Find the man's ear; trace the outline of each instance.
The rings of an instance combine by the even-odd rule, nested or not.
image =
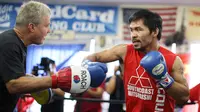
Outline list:
[[[156,30],[152,32],[152,35],[155,37],[157,37],[159,32],[159,29],[157,27]]]
[[[35,24],[31,23],[28,24],[28,29],[30,32],[34,32],[35,30]]]

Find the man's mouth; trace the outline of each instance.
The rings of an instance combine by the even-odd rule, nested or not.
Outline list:
[[[141,42],[139,40],[136,40],[132,41],[132,43],[136,43]]]

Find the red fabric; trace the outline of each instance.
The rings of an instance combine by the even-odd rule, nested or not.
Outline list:
[[[71,89],[71,83],[72,75],[72,71],[70,67],[65,67],[67,68],[64,68],[58,71],[57,83],[57,87],[60,88],[66,92],[69,92]]]
[[[57,76],[55,75],[53,75],[51,76],[52,80],[52,88],[57,88]]]
[[[146,72],[145,72],[144,68],[140,66],[140,60],[145,56],[133,48],[132,44],[131,44],[127,46],[127,53],[125,58],[124,67],[124,86],[126,98],[126,106],[127,112],[153,112],[157,111],[168,112],[173,112],[175,103],[174,99],[167,94],[164,89],[158,89],[156,86],[156,81]],[[176,57],[176,55],[170,51],[160,46],[159,50],[163,55],[166,61],[168,69],[168,73],[170,74],[172,70],[172,66]]]
[[[192,102],[197,101],[198,101],[198,105],[199,109],[198,107],[198,112],[200,112],[200,84],[199,84],[194,87],[190,89],[190,99]]]
[[[182,60],[184,64],[189,64],[191,55],[190,53],[186,53],[184,54],[177,54]]]
[[[81,112],[101,112],[101,102],[95,102],[81,101],[80,104],[80,108]],[[84,98],[91,98],[96,99],[94,98],[99,99],[101,98],[99,98],[93,97],[86,92],[82,94],[81,97]],[[104,87],[105,83],[102,83],[101,86],[98,86],[104,89]],[[75,108],[75,112],[78,107],[77,104],[78,103],[77,101]],[[96,91],[96,88],[90,88],[94,91]]]
[[[34,100],[34,98],[30,97],[26,97],[22,98],[19,98],[17,105],[17,108],[18,112],[26,112],[26,111],[30,106],[33,102]]]

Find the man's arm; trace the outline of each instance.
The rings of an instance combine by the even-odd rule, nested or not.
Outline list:
[[[156,51],[151,51],[144,56],[140,62],[140,65],[148,72],[150,76],[154,78],[160,86],[166,90],[168,94],[176,100],[176,103],[180,105],[185,103],[188,101],[189,97],[189,90],[187,82],[185,78],[184,79],[183,64],[180,58],[177,56],[172,67],[172,73],[170,73],[171,75],[168,74],[167,67],[165,60],[163,56],[160,52]]]
[[[101,98],[104,91],[102,87],[97,87],[96,90],[88,89],[89,90],[85,91],[93,97]]]
[[[175,99],[177,104],[183,104],[187,102],[189,98],[189,88],[186,80],[184,76],[184,68],[182,60],[177,56],[173,65],[172,71],[172,75],[171,75],[174,80],[174,82],[170,88],[168,90],[167,88],[167,93]]]
[[[88,64],[88,67],[86,68],[79,66],[71,66],[65,67],[59,70],[55,75],[44,77],[32,77],[22,76],[18,78],[14,79],[12,79],[6,82],[6,86],[8,90],[11,94],[21,93],[25,93],[36,92],[45,89],[50,88],[54,89],[59,88],[66,92],[75,93],[81,93],[85,91],[90,87],[95,87],[93,88],[100,86],[104,80],[106,76],[107,68],[106,64],[98,62],[96,62]],[[84,80],[79,80],[82,79]]]
[[[126,53],[127,45],[125,44],[119,44],[121,45],[117,45],[109,49],[107,49],[103,51],[89,55],[83,60],[87,60],[94,61],[102,62],[107,63],[105,62],[110,62],[118,60],[123,60],[124,57]]]
[[[115,89],[116,83],[116,76],[114,74],[110,79],[108,83],[107,83],[105,88],[107,92],[107,93],[112,94]]]
[[[59,88],[55,89],[52,89],[53,92],[59,96],[64,97],[65,93],[64,91],[63,91]]]
[[[13,79],[6,83],[6,86],[9,92],[9,93],[13,94],[22,93],[29,93],[38,91],[43,90],[47,88],[51,88],[52,84],[51,81],[52,83],[51,77],[39,77],[41,78],[34,77],[30,77],[24,76],[22,77],[21,77],[17,79]]]

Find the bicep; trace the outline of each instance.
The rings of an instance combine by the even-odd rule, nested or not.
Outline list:
[[[126,45],[124,44],[120,44],[122,45],[118,45],[113,47],[109,49],[107,49],[103,51],[95,53],[91,55],[87,56],[87,59],[94,61],[103,62],[110,62],[118,60],[122,60],[124,54],[125,56],[126,52]]]
[[[186,79],[184,75],[184,66],[182,60],[177,56],[174,62],[172,70],[172,77],[174,78],[175,82],[179,83],[183,85],[188,88],[187,80]]]

